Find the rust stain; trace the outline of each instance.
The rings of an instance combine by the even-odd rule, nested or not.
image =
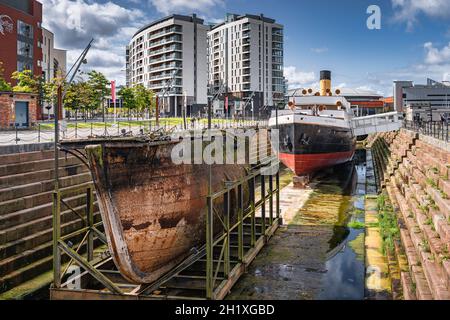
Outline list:
[[[183,218],[180,216],[172,216],[170,217],[162,217],[158,220],[161,227],[163,229],[175,228],[181,220]]]
[[[122,220],[121,223],[122,221],[122,226],[124,230],[125,231],[130,230],[133,226],[133,220]]]
[[[137,224],[139,225],[134,225],[133,228],[137,230],[143,230],[148,228],[151,224],[151,222],[145,222],[147,223]]]

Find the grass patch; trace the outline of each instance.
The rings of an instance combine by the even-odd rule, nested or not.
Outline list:
[[[395,248],[394,243],[395,240],[399,239],[399,230],[397,222],[397,218],[395,214],[391,205],[389,204],[387,196],[385,194],[381,194],[378,199],[378,209],[379,211],[378,218],[380,230],[380,234],[382,239],[382,250],[383,254],[389,253],[393,253]]]
[[[364,223],[359,221],[354,220],[348,223],[348,227],[355,229],[363,229],[365,228],[365,224]]]

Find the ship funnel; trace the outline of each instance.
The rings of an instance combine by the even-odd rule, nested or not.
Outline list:
[[[326,96],[330,91],[331,93],[331,71],[326,70],[322,70],[321,72],[320,70],[320,95],[322,96]]]

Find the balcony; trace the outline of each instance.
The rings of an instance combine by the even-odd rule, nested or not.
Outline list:
[[[182,40],[181,36],[174,36],[158,41],[150,41],[149,46],[149,48],[152,48],[169,43],[176,42],[182,42]]]
[[[182,33],[182,28],[179,26],[172,26],[174,27],[167,28],[156,32],[151,34],[150,37],[151,40],[156,39],[163,36],[174,33]]]
[[[175,51],[182,51],[182,46],[180,45],[176,45],[176,44],[157,50],[153,50],[149,49],[148,52],[148,54],[150,57],[158,55]]]
[[[245,39],[250,37],[250,31],[246,31],[242,32],[242,38]]]
[[[242,78],[242,83],[247,84],[245,83],[250,83],[251,79],[251,77],[249,76],[245,76],[243,77]]]
[[[244,53],[242,56],[242,61],[246,61],[250,60],[250,54],[248,53]]]
[[[171,62],[173,63],[162,64],[162,65],[151,68],[149,66],[149,72],[152,73],[162,70],[168,70],[178,68],[182,68],[182,64],[181,63]]]
[[[250,88],[250,84],[245,84],[242,86],[242,90],[245,91],[249,91],[251,87]]]
[[[242,30],[243,31],[249,31],[250,29],[250,24],[248,23],[244,24],[243,23]]]
[[[149,64],[151,65],[159,63],[163,61],[178,60],[182,60],[182,58],[181,54],[173,53],[175,54],[172,54],[166,55],[156,59],[150,59],[150,63]]]
[[[283,38],[282,36],[274,35],[272,37],[272,41],[275,43],[283,43]]]

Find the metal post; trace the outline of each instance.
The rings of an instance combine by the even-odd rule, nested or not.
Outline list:
[[[53,276],[54,280],[53,283],[55,288],[60,288],[61,284],[61,252],[58,243],[61,235],[60,232],[60,199],[60,194],[58,190],[53,193],[53,205],[52,210],[53,220],[52,224],[53,228]]]
[[[261,174],[261,198],[262,202],[261,213],[262,220],[261,229],[261,234],[264,235],[265,235],[266,227],[266,199],[265,180],[265,175]]]
[[[55,123],[54,132],[54,179],[53,208],[52,212],[53,218],[53,262],[54,282],[54,286],[58,289],[61,285],[61,254],[60,249],[58,245],[60,239],[61,233],[60,225],[61,221],[60,210],[60,202],[61,198],[59,190],[59,146],[58,148],[59,140],[59,113],[60,107],[62,103],[62,87],[59,85],[57,94],[58,100],[57,107],[53,109],[55,114],[54,125]]]
[[[87,257],[88,261],[92,261],[94,257],[94,233],[93,229],[92,229],[94,225],[93,198],[93,192],[92,187],[88,187],[87,189],[86,198],[86,214],[88,223],[89,231],[87,245]]]
[[[250,181],[250,191],[251,211],[251,246],[254,247],[256,243],[255,224],[255,177],[252,177]]]
[[[276,218],[279,219],[280,215],[280,185],[279,174],[279,170],[276,174]]]
[[[270,191],[269,206],[269,220],[271,227],[273,223],[273,175],[270,175],[269,178],[269,187]]]
[[[228,278],[230,271],[230,195],[229,191],[227,191],[224,196],[224,222],[225,226],[226,237],[223,244],[225,246],[224,251],[224,274],[226,278]]]
[[[206,299],[212,299],[213,297],[214,284],[213,281],[214,274],[213,273],[213,241],[213,200],[209,194],[207,200],[208,206],[206,224],[206,284]]]
[[[244,208],[243,201],[243,188],[242,184],[239,184],[238,187],[238,257],[240,262],[244,261],[243,260],[244,255],[243,244],[243,222],[244,224],[243,217],[243,212]]]
[[[208,128],[210,131],[212,124],[212,107],[211,103],[212,103],[209,99],[208,102],[208,107],[207,111],[208,115],[207,113],[208,121]]]

